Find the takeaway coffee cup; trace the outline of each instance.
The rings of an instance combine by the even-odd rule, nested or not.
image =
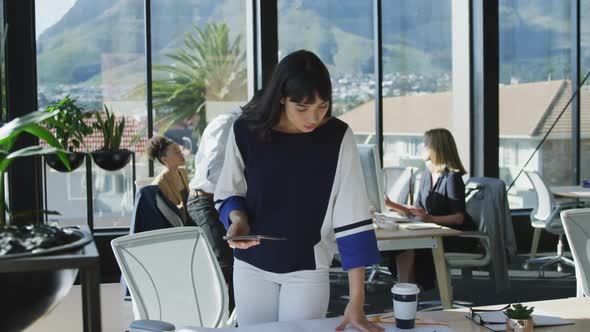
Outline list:
[[[393,303],[396,326],[401,329],[410,329],[414,328],[417,308],[417,298],[419,291],[417,285],[410,283],[399,283],[394,285],[394,286],[391,290],[393,294]]]

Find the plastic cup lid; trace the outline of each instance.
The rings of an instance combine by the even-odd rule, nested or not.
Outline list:
[[[397,283],[392,287],[391,292],[395,294],[402,295],[414,295],[420,293],[420,291],[417,285],[412,283]]]

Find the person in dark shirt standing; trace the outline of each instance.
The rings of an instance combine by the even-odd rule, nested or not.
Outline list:
[[[386,197],[386,206],[401,213],[417,216],[424,221],[438,224],[460,230],[475,230],[475,224],[465,211],[465,186],[462,177],[466,172],[460,160],[454,138],[447,129],[439,128],[427,131],[424,135],[423,157],[427,166],[422,176],[416,200],[413,206],[406,206],[393,202]],[[399,278],[403,282],[417,282],[424,288],[430,288],[434,286],[434,271],[432,255],[430,250],[409,250],[398,254],[396,258]],[[456,238],[444,238],[444,249],[450,251],[470,251],[477,243],[473,241]]]
[[[287,55],[277,66],[270,82],[260,94],[243,107],[243,114],[234,124],[229,134],[223,167],[214,195],[221,220],[228,230],[226,236],[257,234],[284,237],[282,241],[228,241],[234,249],[234,286],[238,325],[245,326],[268,322],[324,318],[328,309],[330,287],[328,270],[337,245],[343,269],[348,271],[350,298],[338,330],[344,330],[349,323],[364,332],[382,332],[383,328],[367,320],[364,311],[364,269],[380,261],[376,238],[371,219],[361,166],[352,131],[347,124],[331,116],[332,88],[328,70],[315,54],[302,50]]]

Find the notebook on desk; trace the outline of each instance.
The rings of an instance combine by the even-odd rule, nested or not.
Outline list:
[[[418,222],[414,222],[412,223],[405,224],[400,228],[410,230],[420,230],[435,229],[439,229],[443,226],[433,223]]]
[[[496,311],[475,311],[476,317],[471,317],[469,313],[465,317],[475,322],[476,324],[481,325],[493,331],[506,331],[506,317],[500,309]],[[558,326],[563,325],[570,325],[575,323],[573,321],[564,319],[559,317],[552,316],[541,313],[533,314],[532,315],[534,322],[534,327]]]

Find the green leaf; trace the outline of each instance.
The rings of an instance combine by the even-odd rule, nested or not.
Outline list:
[[[54,153],[58,152],[60,150],[53,147],[33,146],[29,146],[11,153],[5,158],[8,159],[12,159],[30,156],[40,155]]]
[[[53,134],[47,129],[41,126],[37,125],[30,125],[32,126],[26,128],[25,131],[43,140],[48,144],[53,147],[60,149],[64,148]]]
[[[36,125],[43,122],[48,119],[56,115],[59,111],[53,111],[51,112],[33,112],[18,118],[16,118],[2,126],[0,129],[0,144],[2,144],[8,139],[17,135],[28,127],[32,125]]]
[[[19,150],[12,152],[0,161],[0,174],[4,173],[10,164],[13,159],[30,156],[40,155],[52,153],[57,153],[60,158],[64,164],[69,170],[69,162],[65,156],[62,150],[51,147],[34,146],[30,146]]]

